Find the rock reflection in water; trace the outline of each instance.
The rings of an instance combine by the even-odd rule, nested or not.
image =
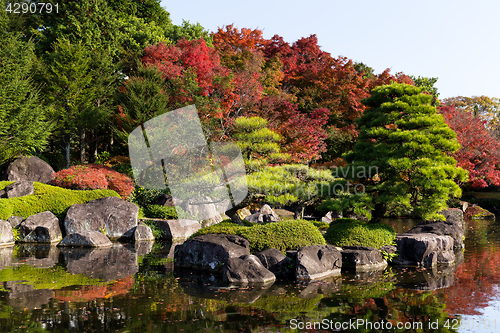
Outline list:
[[[63,253],[66,266],[68,272],[74,274],[83,274],[89,277],[107,281],[121,279],[133,275],[138,271],[137,254],[120,244],[115,244],[111,247],[107,248],[97,248],[93,249],[83,248],[62,248],[61,251]]]
[[[403,270],[399,279],[398,287],[423,291],[435,290],[452,286],[454,282],[454,273],[457,266],[432,266],[434,267],[420,268],[411,268]]]
[[[27,243],[25,244],[20,244],[17,246],[16,257],[13,261],[13,265],[25,264],[36,267],[41,268],[50,268],[55,266],[59,261],[60,251],[55,244],[33,244]]]
[[[3,287],[7,292],[6,298],[8,299],[7,304],[11,306],[16,310],[33,309],[40,308],[44,304],[48,303],[53,296],[53,291],[49,289],[41,289],[35,290],[33,285],[27,284],[23,284],[22,281],[10,281],[6,282],[3,282]]]

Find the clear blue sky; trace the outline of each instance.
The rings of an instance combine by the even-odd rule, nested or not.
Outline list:
[[[372,66],[377,74],[390,67],[392,74],[401,71],[408,75],[438,77],[437,85],[441,98],[457,96],[481,96],[500,97],[500,0],[422,0],[418,1],[400,0],[313,0],[307,1],[286,0],[259,0],[245,1],[241,0],[181,1],[163,0],[161,5],[169,11],[174,24],[181,24],[183,19],[194,23],[198,22],[209,31],[216,31],[218,27],[233,23],[239,28],[257,28],[262,30],[266,39],[278,34],[291,43],[302,37],[316,34],[322,49],[335,57],[341,55]]]

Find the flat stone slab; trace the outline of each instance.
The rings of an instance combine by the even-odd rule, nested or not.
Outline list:
[[[112,246],[112,243],[107,236],[99,232],[90,230],[86,230],[84,231],[78,232],[67,235],[62,241],[57,244],[57,246],[66,247],[107,247]]]
[[[374,270],[381,270],[387,268],[387,263],[382,257],[379,250],[371,247],[355,246],[344,246],[342,249],[342,268],[346,270],[351,270],[355,272],[369,271]]]
[[[396,236],[396,241],[399,254],[393,261],[395,264],[400,265],[433,266],[439,264],[453,264],[455,261],[455,256],[453,250],[453,244],[454,242],[452,237],[427,233],[411,234],[405,233]]]
[[[296,267],[295,276],[298,281],[310,281],[340,274],[342,265],[342,254],[332,245],[314,245],[301,248],[296,255]]]

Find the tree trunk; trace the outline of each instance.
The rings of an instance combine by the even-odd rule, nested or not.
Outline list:
[[[66,139],[68,140],[64,140],[64,144],[63,149],[65,153],[65,167],[66,169],[70,167],[70,139]]]
[[[237,212],[238,208],[236,207],[233,208],[225,212],[226,215],[235,223],[240,225],[244,225],[238,213]]]
[[[80,161],[82,164],[86,162],[85,158],[86,152],[86,144],[85,131],[82,130],[80,133]]]
[[[370,221],[370,223],[376,223],[380,221],[385,215],[387,211],[387,206],[386,204],[378,203],[376,203],[374,209],[372,213],[372,217]]]

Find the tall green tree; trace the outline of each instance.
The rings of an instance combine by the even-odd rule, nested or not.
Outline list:
[[[420,76],[416,77],[410,74],[410,78],[414,81],[415,86],[425,89],[423,90],[430,94],[434,97],[434,103],[437,107],[440,103],[438,99],[439,97],[439,93],[437,87],[435,87],[436,82],[438,81],[438,77],[422,77]]]
[[[4,10],[0,15],[0,44],[3,45],[0,51],[0,165],[21,154],[29,154],[43,149],[47,144],[51,129],[46,116],[47,108],[41,105],[39,91],[32,80],[32,74],[36,61],[33,43],[22,41],[18,33],[10,29],[10,17]],[[3,0],[0,4],[5,8]]]
[[[359,137],[351,153],[345,156],[354,175],[361,179],[374,207],[371,221],[376,221],[383,217],[389,207],[399,206],[419,217],[426,219],[440,219],[444,217],[437,213],[446,207],[446,202],[449,197],[461,197],[461,190],[454,180],[459,179],[464,181],[468,173],[461,168],[457,168],[455,159],[447,155],[458,150],[460,146],[456,139],[456,135],[448,126],[432,104],[432,96],[422,93],[422,88],[402,84],[394,83],[375,88],[369,98],[365,99],[364,103],[368,108],[357,122],[360,129]],[[378,170],[378,175],[371,175],[366,170]]]

